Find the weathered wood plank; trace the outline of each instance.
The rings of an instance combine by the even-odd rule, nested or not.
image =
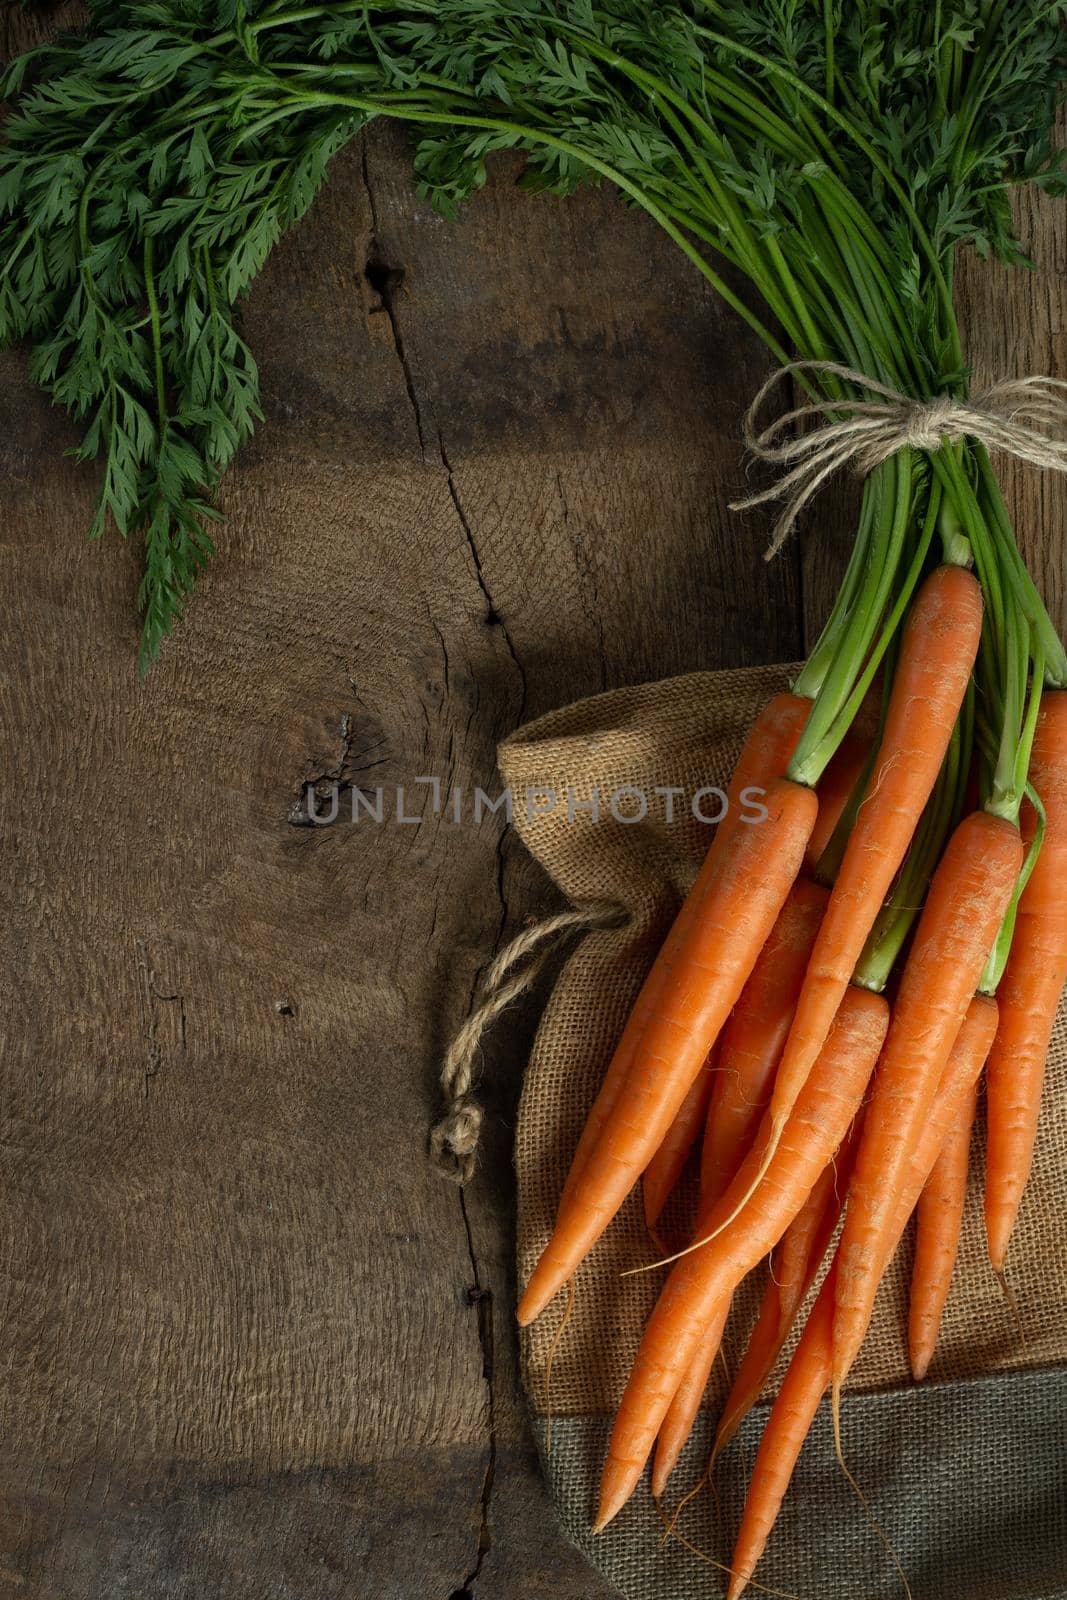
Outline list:
[[[502,172],[454,230],[413,201],[400,135],[386,131],[343,159],[309,223],[282,247],[247,307],[247,330],[261,361],[268,420],[227,483],[221,552],[174,646],[145,686],[133,673],[135,550],[81,542],[90,480],[58,455],[73,432],[28,386],[20,357],[4,358],[3,697],[18,759],[4,839],[17,910],[4,931],[6,971],[19,972],[5,1072],[2,1255],[4,1556],[10,1593],[81,1600],[128,1582],[144,1597],[249,1592],[319,1598],[365,1583],[376,1596],[545,1593],[594,1599],[604,1588],[554,1531],[526,1428],[513,1340],[509,1131],[533,1005],[486,1060],[490,1128],[481,1173],[464,1200],[429,1171],[423,1148],[441,1045],[466,1008],[478,968],[516,920],[553,902],[548,887],[491,820],[459,829],[431,812],[417,776],[491,787],[495,741],[524,715],[617,681],[797,649],[795,566],[766,575],[748,531],[726,531],[723,484],[741,480],[735,416],[763,358],[707,301],[671,248],[608,195],[534,204]],[[304,781],[334,772],[349,787],[406,786],[417,824],[298,826]]]
[[[650,225],[603,192],[560,203],[516,194],[506,165],[453,227],[413,200],[400,133],[379,130],[342,158],[311,218],[278,252],[248,304],[245,325],[261,362],[268,419],[227,483],[220,555],[159,669],[141,686],[133,668],[136,549],[82,542],[90,478],[60,457],[74,430],[30,388],[20,356],[3,357],[0,420],[5,515],[0,528],[0,703],[13,757],[0,840],[14,909],[0,931],[8,1003],[0,1164],[0,1595],[79,1600],[130,1590],[146,1600],[207,1596],[541,1596],[598,1600],[606,1589],[555,1531],[526,1430],[514,1341],[510,1128],[537,995],[485,1055],[488,1126],[480,1174],[464,1198],[430,1173],[423,1148],[440,1052],[493,948],[525,917],[555,903],[550,888],[493,819],[460,828],[434,813],[418,776],[491,787],[495,742],[522,717],[610,685],[687,669],[795,655],[801,645],[799,556],[764,567],[759,519],[741,523],[723,508],[743,479],[736,422],[767,361]],[[304,783],[335,774],[347,791],[404,788],[413,823],[301,826]],[[1063,499],[1047,488],[1024,512],[1026,545],[1062,620]],[[1038,308],[1032,368],[1063,365],[1062,231]],[[986,277],[970,289],[984,335],[1012,296],[1005,360],[1031,324],[1025,289]],[[810,539],[802,592],[809,629],[824,606],[842,523]],[[2,12],[0,48],[27,39],[33,17]]]

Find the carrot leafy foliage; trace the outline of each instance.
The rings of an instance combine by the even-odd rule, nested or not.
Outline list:
[[[1067,169],[1050,142],[1062,81],[1063,0],[704,0],[655,7],[638,0],[345,0],[331,5],[265,0],[93,0],[88,31],[27,53],[7,68],[1,96],[12,103],[0,145],[0,342],[31,340],[33,378],[84,425],[78,456],[102,463],[91,534],[109,527],[144,541],[142,664],[155,658],[212,550],[213,491],[260,416],[255,360],[240,333],[238,305],[281,236],[304,215],[326,177],[331,158],[376,115],[412,125],[416,183],[446,215],[483,182],[493,151],[517,147],[528,154],[524,184],[567,194],[580,182],[608,180],[652,214],[781,358],[792,352],[846,361],[919,395],[966,382],[951,297],[952,265],[960,245],[1019,263],[1008,190],[1019,179],[1062,193]],[[752,279],[763,305],[739,298],[723,260]]]

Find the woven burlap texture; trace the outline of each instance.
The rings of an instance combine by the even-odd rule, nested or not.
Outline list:
[[[543,1015],[526,1074],[516,1135],[518,1276],[523,1284],[550,1233],[560,1189],[583,1121],[633,999],[711,837],[711,826],[696,819],[692,802],[712,816],[716,801],[697,792],[726,783],[749,725],[769,696],[789,683],[793,668],[778,666],[689,675],[609,692],[549,714],[510,737],[498,752],[502,773],[513,794],[515,824],[528,848],[571,902],[616,901],[629,916],[622,928],[588,933],[564,965]],[[1025,1344],[986,1259],[981,1212],[981,1129],[976,1130],[970,1197],[958,1265],[931,1378],[954,1379],[1061,1363],[1067,1353],[1067,1294],[1061,1198],[1067,1160],[1067,1015],[1061,1010],[1052,1045],[1042,1123],[1034,1169],[1008,1263],[1025,1331]],[[616,1406],[663,1272],[623,1277],[625,1269],[657,1259],[634,1195],[576,1276],[573,1308],[557,1348],[553,1348],[565,1304],[562,1293],[522,1338],[524,1381],[535,1413],[562,1416],[609,1415]],[[851,1388],[868,1391],[910,1383],[904,1341],[908,1249],[903,1248],[889,1274]],[[724,1348],[729,1359],[740,1352],[762,1285],[754,1277],[739,1292]]]

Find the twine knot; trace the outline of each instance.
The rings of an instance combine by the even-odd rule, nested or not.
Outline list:
[[[935,451],[940,449],[944,437],[955,437],[955,403],[947,396],[942,396],[927,404],[914,404],[907,415],[906,424],[906,444],[918,450]]]
[[[477,1002],[446,1053],[439,1078],[446,1109],[429,1134],[430,1157],[440,1174],[462,1185],[472,1176],[484,1115],[472,1092],[475,1063],[483,1035],[496,1018],[532,985],[563,937],[596,929],[619,927],[627,920],[625,911],[616,903],[594,902],[540,920],[520,932],[490,964],[477,990]]]
[[[746,447],[754,457],[784,470],[771,487],[730,504],[730,510],[747,510],[780,498],[787,502],[775,525],[765,559],[773,559],[787,539],[807,503],[830,477],[848,465],[864,476],[905,447],[935,453],[944,443],[972,437],[991,451],[1000,450],[1039,467],[1067,472],[1067,382],[1039,376],[1003,380],[964,403],[947,394],[918,401],[849,367],[830,361],[796,361],[779,368],[761,387],[744,418],[743,433]],[[832,376],[875,399],[841,397],[807,404],[783,413],[761,429],[760,414],[767,397],[793,374]],[[783,440],[796,423],[818,419],[819,425]]]
[[[430,1155],[439,1172],[464,1183],[473,1169],[473,1159],[480,1136],[483,1115],[480,1107],[470,1094],[461,1094],[454,1097],[444,1115],[433,1128],[430,1135]]]

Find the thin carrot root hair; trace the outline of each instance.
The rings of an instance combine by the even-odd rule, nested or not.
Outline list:
[[[575,1283],[573,1277],[567,1284],[567,1297],[562,1317],[550,1343],[545,1362],[545,1454],[550,1457],[552,1452],[553,1432],[553,1416],[551,1396],[553,1366],[560,1345],[573,1311],[576,1295]]]
[[[887,777],[904,758],[901,752],[895,751],[879,765],[876,775],[872,774],[872,778],[857,809],[861,811],[876,798],[884,784]]]
[[[732,1441],[728,1441],[719,1452],[720,1456],[728,1446],[728,1442],[735,1442],[740,1460],[740,1473],[744,1483],[746,1500],[750,1489],[755,1456],[749,1452],[739,1428]]]
[[[709,1459],[707,1470],[708,1475],[707,1480],[708,1488],[715,1507],[717,1521],[721,1526],[723,1515],[723,1508],[720,1490],[715,1478],[711,1471],[711,1464]]]
[[[713,1481],[710,1476],[722,1451],[717,1446],[714,1438],[709,1455],[706,1470],[706,1475],[710,1480],[713,1493],[718,1494]],[[732,1378],[730,1364],[724,1351],[721,1347],[717,1358],[721,1361],[728,1385]]]
[[[746,1493],[748,1480],[750,1475],[747,1451],[740,1432],[742,1418],[735,1426],[733,1431],[728,1438],[720,1440],[721,1426],[712,1442],[708,1463],[709,1471],[713,1470],[717,1462],[732,1443],[736,1443],[741,1460],[741,1470],[746,1482]]]
[[[702,1491],[705,1486],[709,1486],[714,1493],[714,1486],[711,1482],[711,1462],[710,1457],[701,1476],[692,1488],[687,1491],[680,1500],[661,1538],[660,1545],[666,1545],[674,1531],[677,1522],[686,1505]],[[661,1500],[656,1500],[657,1507],[661,1507]]]
[[[709,1489],[715,1503],[716,1511],[721,1519],[722,1505],[718,1487],[713,1476],[713,1470],[716,1457],[713,1449],[709,1454],[703,1473],[693,1487],[682,1496],[670,1521],[670,1526],[665,1532],[661,1540],[662,1545],[667,1543],[683,1510],[705,1487]],[[730,1380],[730,1364],[724,1349],[721,1344],[716,1356],[716,1363],[721,1363],[728,1383]]]
[[[673,1263],[698,1250],[715,1239],[739,1217],[763,1180],[777,1151],[788,1118],[784,1118],[777,1131],[772,1127],[767,1147],[751,1185],[728,1216],[712,1230],[699,1239],[695,1240],[675,1253],[651,1263],[627,1269],[619,1275],[624,1278],[645,1273]]]
[[[660,1502],[655,1501],[656,1508],[666,1530],[663,1542],[673,1538],[692,1554],[721,1572],[731,1577],[736,1575],[733,1568],[711,1556],[689,1539],[674,1526],[677,1519],[677,1511],[669,1526],[667,1515]],[[747,1587],[780,1600],[803,1600],[796,1593],[769,1586],[752,1577],[747,1580]]]
[[[898,1574],[907,1600],[915,1600],[903,1567],[888,1534],[875,1515],[870,1502],[846,1463],[843,1453],[840,1424],[840,1382],[835,1378],[831,1388],[831,1409],[836,1460],[847,1482],[860,1503],[871,1526],[877,1535]]]
[[[1016,1295],[1007,1278],[1005,1268],[992,1267],[993,1273],[1015,1323],[1016,1329],[1024,1354],[1029,1354],[1029,1347],[1020,1306]]]

